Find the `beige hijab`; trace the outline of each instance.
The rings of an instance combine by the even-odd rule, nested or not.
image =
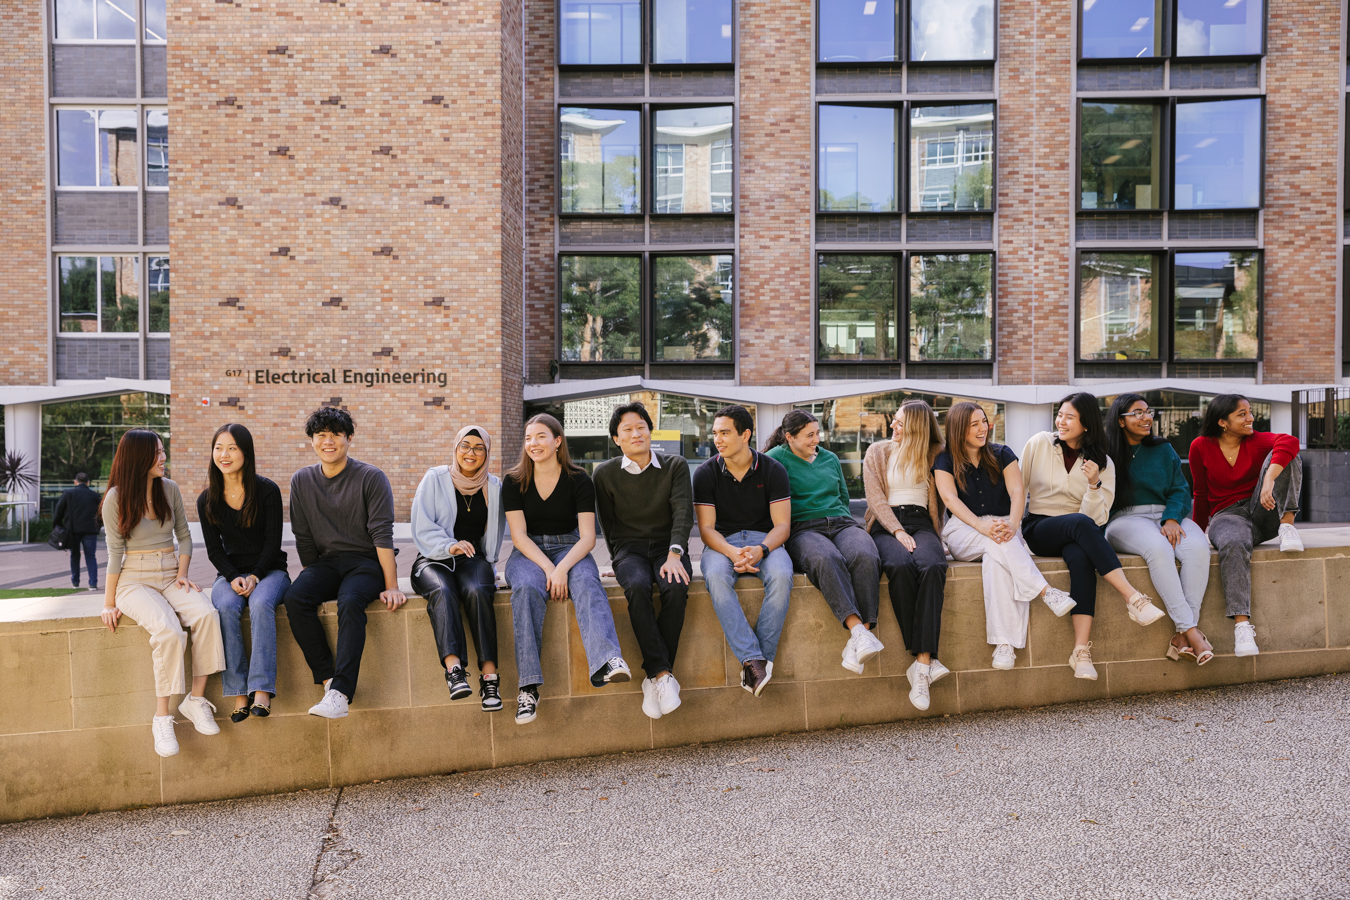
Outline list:
[[[459,431],[452,445],[452,461],[449,468],[452,479],[459,493],[468,496],[475,494],[487,486],[489,474],[488,462],[490,458],[491,440],[486,429],[471,425],[463,428]],[[484,459],[483,464],[473,476],[466,475],[459,469],[459,462],[453,450],[470,432],[475,432],[483,441],[488,452]]]

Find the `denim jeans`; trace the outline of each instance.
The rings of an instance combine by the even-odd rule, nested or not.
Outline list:
[[[96,550],[98,543],[98,535],[94,533],[75,533],[70,536],[70,549],[71,579],[73,587],[78,587],[80,582],[80,557],[82,549],[88,572],[88,579],[90,590],[98,587],[98,566],[96,558]]]
[[[794,572],[791,559],[785,548],[780,545],[759,563],[759,571],[744,574],[763,580],[763,600],[755,626],[752,631],[735,590],[736,581],[740,574],[735,572],[731,559],[705,546],[701,559],[701,569],[712,603],[732,652],[741,663],[754,659],[774,660],[788,608]],[[755,531],[742,531],[724,536],[731,546],[737,548],[756,546],[765,540],[767,533]]]
[[[1141,505],[1123,508],[1114,515],[1106,527],[1105,534],[1111,545],[1118,551],[1143,556],[1149,568],[1151,579],[1179,633],[1196,626],[1208,581],[1210,565],[1210,546],[1203,531],[1189,516],[1179,522],[1184,534],[1175,548],[1161,532],[1161,516],[1166,509],[1165,505]],[[1178,560],[1181,564],[1180,576],[1177,571]]]
[[[874,541],[852,516],[838,516],[812,520],[794,521],[786,547],[794,563],[820,591],[842,625],[850,615],[856,615],[869,627],[876,626],[879,603],[881,561]]]
[[[666,540],[646,541],[634,540],[625,542],[613,548],[612,564],[615,577],[626,596],[632,629],[643,653],[643,668],[648,677],[672,670],[684,622],[689,586],[685,582],[668,580],[658,572],[668,558],[670,541]],[[679,558],[687,575],[693,574],[687,553]],[[661,609],[658,614],[652,599],[654,586],[659,596]]]
[[[385,585],[383,571],[376,555],[341,551],[326,554],[302,570],[284,596],[291,630],[311,669],[315,685],[331,678],[330,688],[339,691],[350,700],[354,699],[366,638],[367,606],[378,598]],[[336,651],[330,649],[326,632],[318,616],[319,606],[330,601],[336,601],[338,625]]]
[[[1281,517],[1288,512],[1297,512],[1300,498],[1302,475],[1302,458],[1296,455],[1275,480],[1273,487],[1275,509],[1268,510],[1260,504],[1260,493],[1273,453],[1264,462],[1250,499],[1222,509],[1210,517],[1208,538],[1218,553],[1220,576],[1225,596],[1226,616],[1250,615],[1251,597],[1251,556],[1253,547],[1277,536]]]
[[[540,685],[544,682],[540,657],[545,617],[549,596],[546,576],[542,569],[514,548],[505,566],[505,575],[512,592],[513,627],[519,686]],[[590,675],[599,671],[609,659],[621,654],[607,594],[600,581],[598,568],[592,556],[588,553],[568,571],[569,595],[575,611]],[[564,535],[528,535],[538,548],[555,564],[562,560],[580,539],[577,531]]]
[[[277,650],[275,610],[282,602],[291,583],[288,572],[274,569],[259,582],[247,599],[236,593],[224,577],[218,577],[212,586],[211,601],[219,613],[225,656],[225,668],[222,672],[222,695],[228,697],[250,695],[259,690],[276,695]],[[246,665],[241,618],[246,605],[248,610],[251,636],[251,651]]]

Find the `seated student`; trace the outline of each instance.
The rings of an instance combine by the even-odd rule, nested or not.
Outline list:
[[[543,677],[540,655],[547,602],[572,600],[593,686],[603,687],[610,682],[629,682],[632,673],[621,655],[607,594],[600,582],[598,567],[590,553],[595,543],[595,492],[591,478],[571,460],[561,424],[549,414],[537,414],[526,423],[521,461],[505,475],[502,501],[514,548],[504,570],[511,588],[515,644],[519,687],[516,723],[522,725],[535,721]]]
[[[303,568],[284,597],[291,629],[318,684],[326,689],[322,700],[308,711],[312,715],[328,718],[344,718],[355,693],[365,641],[366,607],[377,598],[391,611],[403,606],[407,598],[398,588],[393,537],[394,508],[391,484],[381,469],[348,456],[354,433],[354,421],[345,410],[327,406],[312,413],[306,423],[306,433],[320,462],[297,471],[291,478],[289,506],[297,553]],[[335,660],[317,612],[321,604],[336,600],[338,623]]]
[[[863,470],[867,510],[863,523],[872,536],[888,581],[888,592],[908,651],[916,657],[905,673],[911,685],[909,700],[919,710],[929,709],[929,685],[950,672],[937,658],[943,603],[948,567],[946,552],[937,531],[941,528],[941,511],[930,469],[943,446],[940,430],[932,409],[922,399],[903,402],[891,421],[893,440],[872,442],[865,455]]]
[[[1167,441],[1152,434],[1154,414],[1143,396],[1128,392],[1114,400],[1105,423],[1109,451],[1116,468],[1116,494],[1105,536],[1117,551],[1142,556],[1176,630],[1165,653],[1173,661],[1187,655],[1202,666],[1213,658],[1212,646],[1197,626],[1210,571],[1210,547],[1202,529],[1190,517],[1191,491],[1175,449]]]
[[[644,657],[643,712],[654,720],[680,706],[680,687],[672,672],[685,615],[692,570],[688,553],[688,537],[693,524],[690,477],[686,460],[651,450],[652,420],[641,401],[618,406],[610,416],[609,434],[624,455],[595,467],[593,478],[596,510],[611,557],[614,574],[627,599],[631,623]],[[660,596],[661,610],[658,616],[651,598],[654,584]]]
[[[1026,647],[1030,601],[1041,598],[1056,616],[1066,615],[1076,604],[1068,594],[1048,584],[1036,564],[1020,530],[1026,496],[1017,456],[1009,447],[988,442],[990,426],[984,409],[974,402],[958,402],[947,411],[946,447],[934,461],[936,488],[950,514],[942,534],[954,560],[981,561],[987,642],[995,647],[991,667],[1001,670],[1012,670],[1016,659],[1014,649]]]
[[[1062,556],[1070,573],[1070,595],[1076,603],[1072,615],[1076,643],[1068,663],[1077,678],[1095,680],[1098,676],[1091,658],[1091,628],[1095,611],[1096,575],[1100,574],[1126,600],[1129,619],[1145,627],[1164,615],[1147,596],[1131,587],[1117,556],[1102,533],[1114,496],[1115,466],[1106,452],[1101,412],[1095,396],[1079,391],[1060,402],[1055,420],[1056,431],[1033,434],[1024,448],[1029,511],[1022,523],[1023,534],[1032,552],[1039,556]]]
[[[701,464],[693,475],[694,504],[703,546],[701,571],[730,648],[742,666],[741,687],[758,697],[772,678],[773,663],[788,608],[794,574],[792,562],[784,546],[791,528],[791,497],[788,474],[780,463],[752,448],[753,419],[745,406],[731,405],[716,411],[711,435],[718,454]],[[757,575],[763,582],[764,595],[754,630],[749,624],[734,588],[740,575]]]
[[[851,636],[842,651],[842,667],[856,674],[862,674],[865,663],[885,648],[871,631],[875,627],[878,613],[880,560],[874,541],[851,515],[847,485],[837,456],[827,449],[819,448],[820,426],[815,416],[803,409],[790,410],[765,445],[765,454],[779,462],[788,471],[792,500],[792,530],[786,546],[796,568],[803,571],[820,592]]]
[[[218,573],[210,597],[220,616],[226,663],[222,676],[222,696],[236,698],[230,720],[237,724],[250,717],[268,717],[271,699],[276,695],[277,650],[275,612],[290,585],[286,552],[282,550],[283,506],[280,488],[270,479],[257,475],[252,435],[244,425],[225,424],[214,433],[206,489],[199,494],[196,504],[208,557]],[[248,609],[252,647],[246,660],[242,629],[242,613]]]
[[[1225,594],[1227,616],[1235,621],[1235,656],[1251,656],[1259,653],[1251,620],[1251,553],[1254,546],[1279,536],[1281,552],[1301,552],[1305,548],[1293,523],[1301,492],[1302,467],[1297,439],[1289,435],[1255,431],[1251,403],[1241,395],[1227,394],[1214,397],[1206,408],[1201,435],[1190,444],[1189,457],[1194,489],[1194,518],[1219,554],[1219,575]]]
[[[452,463],[428,469],[417,489],[411,508],[412,533],[418,553],[411,570],[411,585],[426,601],[439,661],[442,665],[452,701],[473,695],[463,666],[467,653],[463,620],[467,616],[481,673],[479,683],[482,710],[492,712],[502,709],[497,671],[498,647],[495,612],[495,565],[505,528],[501,481],[487,471],[491,443],[486,429],[469,425],[458,432],[452,445]]]

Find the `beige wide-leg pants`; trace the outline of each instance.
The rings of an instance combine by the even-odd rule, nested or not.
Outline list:
[[[178,563],[176,552],[166,551],[152,553],[126,554],[116,588],[115,601],[121,612],[149,632],[156,692],[159,697],[186,693],[184,658],[188,630],[192,634],[194,675],[207,675],[224,670],[225,662],[218,613],[205,594],[176,586]]]

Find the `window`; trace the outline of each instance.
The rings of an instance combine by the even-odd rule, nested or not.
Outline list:
[[[640,114],[637,110],[564,107],[560,109],[561,207],[562,213],[611,213],[628,214],[641,212],[640,129]]]
[[[1162,107],[1157,104],[1121,104],[1084,101],[1081,107],[1080,170],[1080,208],[1085,210],[1104,209],[1155,209],[1161,204],[1160,164]]]
[[[654,0],[654,64],[699,64],[732,62],[732,0]]]
[[[137,112],[133,109],[60,109],[56,111],[58,155],[58,187],[135,187],[139,182],[139,170]]]
[[[992,274],[992,256],[988,254],[915,254],[910,257],[909,284],[909,360],[914,361],[947,360],[992,360],[993,287]]]
[[[913,106],[910,111],[910,211],[989,211],[993,205],[994,108],[992,104],[971,104],[956,106]]]
[[[1158,331],[1159,280],[1161,260],[1158,254],[1138,253],[1083,253],[1080,262],[1079,297],[1080,323],[1080,358],[1087,360],[1155,360],[1160,358]]]
[[[819,109],[818,209],[822,212],[833,211],[896,212],[896,181],[897,111],[891,108],[821,104]]]
[[[1264,0],[1097,0],[1081,0],[1080,33],[1080,59],[1134,59],[1173,56],[1181,58],[1260,56],[1264,51]],[[1169,30],[1163,26],[1175,13],[1175,27]]]
[[[1161,0],[1082,0],[1080,54],[1082,58],[1146,58],[1159,55],[1162,31]]]
[[[1179,210],[1258,208],[1261,200],[1262,101],[1258,98],[1212,101],[1178,101],[1176,109],[1175,208]]]
[[[1230,56],[1259,55],[1263,53],[1263,0],[1178,0],[1176,27],[1176,52],[1179,57]]]
[[[959,61],[993,61],[996,24],[993,0],[910,0],[910,42],[909,59],[914,62]]]
[[[732,172],[733,162],[732,127],[733,109],[729,106],[655,110],[655,119],[655,212],[659,214],[732,212]]]
[[[147,325],[149,333],[168,333],[170,329],[170,259],[165,256],[149,256],[147,260]]]
[[[60,41],[117,41],[134,42],[136,38],[136,0],[55,0],[55,40]],[[160,0],[158,10],[162,35],[163,4]]]
[[[733,340],[732,257],[726,254],[706,256],[659,256],[653,258],[656,337],[655,358],[659,360],[731,360]]]
[[[639,256],[576,256],[561,256],[561,360],[575,362],[641,361],[641,261]]]
[[[168,110],[146,110],[146,148],[147,166],[146,183],[147,187],[167,187],[169,168],[168,139]]]
[[[1257,251],[1236,251],[1232,252],[1177,252],[1174,263],[1174,326],[1175,358],[1180,359],[1256,359],[1258,355],[1260,255]]]
[[[853,256],[821,254],[819,258],[818,277],[819,318],[818,360],[893,360],[896,354],[896,334],[897,284],[896,259],[892,256]]]
[[[574,0],[563,0],[561,7],[562,20],[559,30],[559,60],[562,65],[642,65],[641,3],[578,2]]]
[[[166,41],[167,34],[166,21],[166,0],[145,0],[144,6],[145,26],[143,39],[144,43],[161,43]]]
[[[136,332],[139,327],[139,259],[134,256],[60,256],[58,260],[59,330],[64,333],[117,333]]]
[[[852,63],[895,61],[899,59],[899,41],[898,28],[899,0],[819,0],[818,23],[819,61]]]

